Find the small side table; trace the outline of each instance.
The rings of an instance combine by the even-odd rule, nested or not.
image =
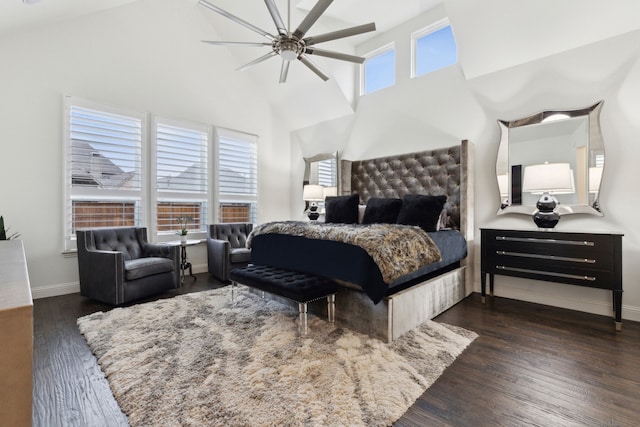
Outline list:
[[[191,246],[196,245],[202,242],[199,240],[186,240],[186,242],[178,241],[173,241],[165,242],[165,244],[173,246],[181,246],[181,261],[180,265],[181,273],[181,283],[184,283],[185,272],[188,268],[189,271],[189,276],[196,281],[197,277],[193,275],[192,271],[192,267],[191,263],[187,259],[187,246]]]

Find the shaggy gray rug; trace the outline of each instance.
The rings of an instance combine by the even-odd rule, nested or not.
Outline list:
[[[241,287],[237,305],[229,305],[230,289],[221,289],[189,294],[106,312],[98,312],[78,319],[78,325],[106,376],[116,399],[132,426],[384,426],[395,422],[456,358],[477,335],[461,328],[429,321],[390,344],[333,326],[321,318],[309,316],[309,336],[303,337],[296,335],[296,309],[275,301],[263,299]]]

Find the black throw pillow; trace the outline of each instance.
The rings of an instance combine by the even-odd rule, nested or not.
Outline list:
[[[343,223],[352,224],[358,222],[358,214],[359,194],[354,194],[349,196],[345,196],[327,197],[325,201],[325,223]]]
[[[447,197],[443,195],[439,196],[421,195],[405,195],[402,200],[402,206],[398,215],[397,222],[399,224],[419,226],[426,231],[437,231],[437,224],[444,205],[446,203]]]
[[[391,224],[395,224],[402,205],[402,200],[397,198],[370,198],[367,203],[365,212],[362,220],[362,224],[386,223]]]

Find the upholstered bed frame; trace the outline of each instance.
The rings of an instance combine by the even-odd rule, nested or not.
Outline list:
[[[339,192],[343,195],[358,193],[363,203],[372,197],[401,197],[406,194],[448,195],[445,207],[448,214],[448,226],[460,230],[468,244],[468,255],[459,267],[384,298],[376,305],[361,291],[353,285],[343,284],[336,297],[336,321],[349,328],[389,342],[427,320],[431,319],[466,297],[472,292],[471,274],[466,268],[473,263],[473,147],[469,141],[463,140],[460,145],[444,148],[413,153],[358,161],[341,160],[339,173],[340,187]],[[326,313],[326,304],[316,304],[310,309],[319,313]]]

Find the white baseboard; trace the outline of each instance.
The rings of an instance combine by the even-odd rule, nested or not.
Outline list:
[[[34,287],[31,290],[33,299],[38,299],[51,297],[75,293],[79,293],[80,289],[79,282],[72,283],[56,284]]]
[[[598,315],[611,316],[613,315],[612,307],[610,303],[605,303],[597,301],[575,298],[569,298],[557,295],[548,295],[517,287],[511,286],[509,287],[496,287],[494,295],[500,297],[508,298],[551,306],[570,309]],[[640,307],[631,306],[622,304],[622,319],[640,322]],[[480,283],[474,285],[475,292],[480,292]]]
[[[72,283],[54,284],[35,287],[31,289],[33,299],[38,299],[51,297],[69,294],[78,293],[80,292],[79,282],[74,282]],[[192,268],[194,274],[209,272],[207,264],[201,264],[199,265],[193,265]]]

